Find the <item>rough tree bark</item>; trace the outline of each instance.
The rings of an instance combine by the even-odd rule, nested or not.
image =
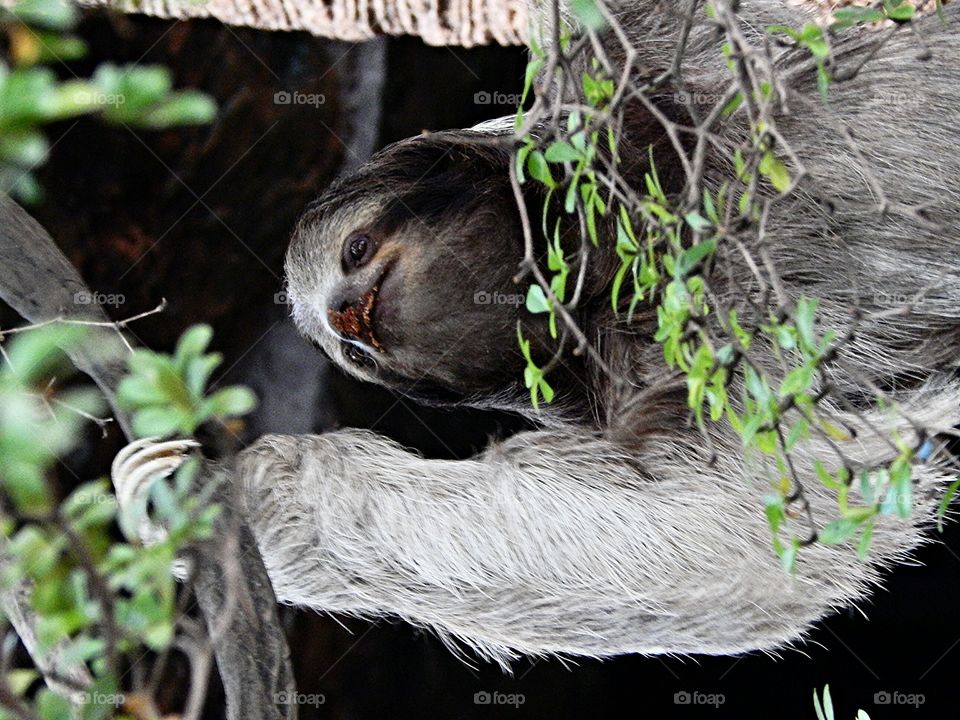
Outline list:
[[[84,5],[108,5],[127,12],[135,12],[167,18],[214,17],[227,24],[247,26],[269,30],[304,30],[315,35],[356,42],[379,35],[415,35],[432,45],[461,45],[467,47],[495,42],[505,46],[523,44],[527,35],[526,0],[207,0],[203,2],[188,0],[77,0]]]

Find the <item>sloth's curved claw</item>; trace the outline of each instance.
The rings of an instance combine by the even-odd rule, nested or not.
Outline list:
[[[153,482],[170,476],[187,460],[192,449],[199,447],[198,443],[191,439],[160,441],[156,438],[146,438],[129,443],[115,457],[111,467],[111,476],[120,512],[120,527],[129,540],[139,540],[145,545],[152,545],[164,540],[167,534],[165,529],[152,523],[146,514],[146,504]],[[183,560],[174,560],[173,571],[175,576],[182,579],[187,576],[187,566]],[[123,518],[135,518],[140,517],[139,522],[125,522]]]

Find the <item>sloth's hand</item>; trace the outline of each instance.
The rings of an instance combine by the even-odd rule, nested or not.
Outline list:
[[[167,537],[167,530],[152,523],[147,513],[147,503],[153,483],[170,476],[187,460],[192,449],[199,447],[198,443],[191,439],[159,441],[154,437],[131,442],[119,452],[112,463],[111,475],[119,508],[120,527],[130,541],[138,541],[148,546],[161,542]],[[189,574],[185,560],[177,559],[173,565],[174,576],[183,579]]]

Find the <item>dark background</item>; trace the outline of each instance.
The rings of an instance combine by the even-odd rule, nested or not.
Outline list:
[[[30,211],[47,227],[95,291],[124,295],[124,304],[107,310],[120,319],[149,309],[166,297],[169,309],[132,328],[145,346],[169,350],[183,329],[196,321],[214,325],[216,347],[227,356],[220,382],[249,382],[268,400],[248,430],[252,436],[268,429],[293,432],[344,425],[374,428],[434,457],[461,457],[519,426],[516,419],[485,413],[426,411],[381,389],[362,386],[330,369],[323,357],[291,333],[284,306],[273,301],[281,289],[282,259],[291,227],[301,209],[350,161],[339,140],[348,122],[376,125],[377,147],[422,131],[461,127],[514,111],[512,106],[475,103],[476,93],[517,93],[526,61],[521,48],[432,49],[413,39],[387,39],[382,106],[346,107],[342,86],[348,74],[342,63],[351,46],[293,33],[269,33],[227,28],[213,22],[182,23],[93,13],[86,18],[81,32],[94,49],[90,59],[60,68],[63,75],[88,73],[97,61],[164,63],[174,69],[177,86],[202,88],[217,97],[222,111],[214,126],[155,132],[107,127],[90,118],[54,126],[52,159],[39,174],[48,199]],[[401,718],[758,717],[813,718],[812,689],[831,683],[839,718],[852,718],[858,706],[875,718],[956,716],[956,672],[960,658],[960,531],[951,526],[941,540],[917,552],[918,565],[890,572],[885,590],[857,610],[843,609],[814,630],[805,645],[770,656],[667,658],[621,657],[604,661],[543,659],[515,662],[512,678],[493,665],[456,657],[431,635],[399,622],[369,623],[284,609],[301,693],[324,695],[323,705],[301,707],[301,718]],[[68,460],[66,478],[104,474],[122,440],[114,433],[104,441],[92,430],[87,449]],[[277,106],[272,94],[282,90],[324,94],[319,106]],[[182,700],[182,669],[174,669],[162,697],[173,712]],[[476,704],[476,693],[512,694],[516,704]],[[208,705],[209,718],[223,716],[222,695],[213,687]],[[876,704],[876,693],[887,693],[900,704]],[[918,693],[924,702],[919,708],[901,703]]]

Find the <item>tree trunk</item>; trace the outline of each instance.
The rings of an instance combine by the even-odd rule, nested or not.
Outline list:
[[[83,5],[108,5],[127,12],[136,12],[166,18],[212,17],[230,25],[239,25],[270,30],[305,30],[315,35],[357,42],[378,35],[415,35],[432,45],[454,45],[469,46],[490,44],[515,45],[523,44],[527,34],[526,0],[208,0],[204,2],[189,0],[78,0]]]

